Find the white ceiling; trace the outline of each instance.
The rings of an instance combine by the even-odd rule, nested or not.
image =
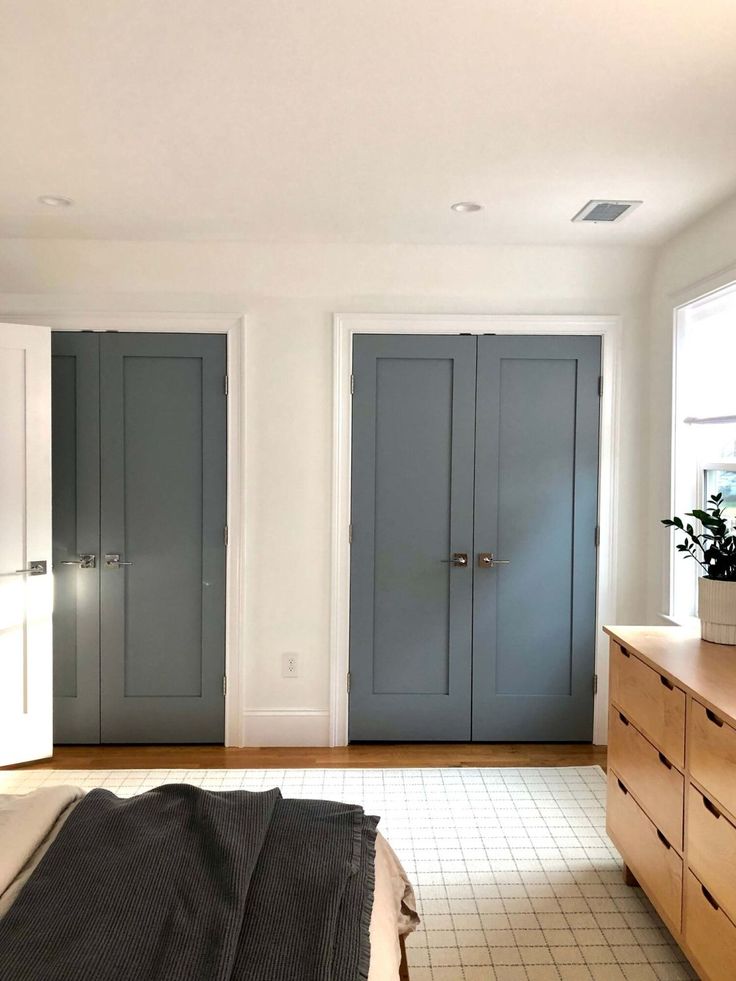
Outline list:
[[[729,0],[331,0],[0,0],[0,236],[386,242],[656,243],[736,189],[736,3]],[[645,205],[614,226],[570,224],[570,217],[591,197],[644,199]],[[42,193],[74,198],[74,208],[52,210],[36,203]],[[458,216],[448,206],[465,198],[485,203],[482,213]]]

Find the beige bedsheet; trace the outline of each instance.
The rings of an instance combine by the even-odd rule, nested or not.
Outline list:
[[[58,832],[76,803],[83,795],[83,791],[75,787],[61,786],[40,789],[25,795],[0,795],[0,917],[7,911]],[[374,901],[370,927],[371,953],[369,981],[397,981],[399,976],[400,954],[399,937],[414,931],[418,922],[413,891],[399,860],[385,839],[379,833],[376,844]]]
[[[76,802],[83,796],[83,791],[74,787],[63,786],[42,788],[25,795],[0,795],[0,917],[6,912],[53,840]]]
[[[399,941],[399,936],[405,936],[415,930],[419,922],[413,890],[401,864],[385,838],[379,833],[376,840],[375,876],[374,902],[370,925],[371,955],[369,974],[369,981],[394,981],[398,980],[401,955]]]

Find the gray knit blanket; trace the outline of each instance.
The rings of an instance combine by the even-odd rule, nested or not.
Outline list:
[[[105,790],[93,790],[77,806],[0,925],[0,980],[14,981],[366,981],[370,965],[369,929],[374,887],[374,853],[377,819],[365,815],[360,807],[326,801],[283,799],[278,789],[258,794],[242,791],[212,793],[187,785],[168,785],[125,800]]]

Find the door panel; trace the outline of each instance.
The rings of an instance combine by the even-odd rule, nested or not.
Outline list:
[[[49,328],[0,323],[0,593],[0,767],[46,757],[52,755],[52,597],[50,567],[51,557],[51,458],[50,332]],[[38,575],[25,572],[37,564]]]
[[[592,337],[493,337],[478,339],[478,393],[476,427],[475,552],[490,552],[510,564],[476,569],[474,592],[473,669],[473,738],[480,740],[590,740],[592,736],[596,561],[595,534],[597,507],[600,339]]]
[[[224,738],[224,617],[225,559],[223,536],[225,521],[225,338],[199,335],[105,334],[100,358],[102,464],[101,469],[101,706],[103,742],[222,742]],[[104,555],[120,555],[120,564],[105,561]]]
[[[572,555],[573,533],[572,503],[574,488],[576,361],[504,358],[500,360],[498,510],[503,519],[499,522],[496,554],[503,557],[515,553],[515,561],[495,574],[498,606],[504,613],[498,619],[498,640],[496,674],[497,692],[506,695],[570,695],[571,575],[560,574],[564,567],[559,558]],[[554,528],[554,546],[539,548],[537,520],[529,516],[539,516],[543,524]],[[532,617],[520,598],[534,595],[538,612]],[[544,651],[544,657],[518,657],[519,651]]]
[[[351,590],[350,738],[354,740],[468,739],[470,734],[470,669],[472,568],[454,566],[448,561],[453,552],[468,552],[472,542],[473,426],[475,387],[475,343],[473,338],[378,336],[355,336],[354,351]]]
[[[124,464],[121,474],[123,532],[122,549],[126,557],[135,557],[135,567],[122,573],[126,580],[125,611],[125,696],[200,696],[202,683],[202,602],[181,604],[182,597],[198,597],[202,589],[202,425],[202,361],[198,357],[123,357],[123,400]]]
[[[53,626],[54,659],[54,743],[100,743],[99,687],[99,552],[100,518],[99,358],[100,334],[55,331],[52,335],[52,432],[54,609]],[[83,568],[79,563],[82,554],[95,555],[95,567]]]

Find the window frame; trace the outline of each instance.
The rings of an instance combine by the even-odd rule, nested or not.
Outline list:
[[[707,306],[730,301],[736,311],[736,279],[706,294],[692,299],[674,309],[671,484],[670,489],[670,514],[682,516],[694,507],[703,508],[708,497],[708,472],[715,470],[736,471],[736,459],[714,459],[712,452],[702,456],[697,446],[697,433],[703,422],[687,416],[685,409],[684,376],[682,351],[686,329],[693,329],[692,316]],[[669,606],[666,621],[684,625],[697,617],[697,582],[701,569],[694,560],[686,561],[676,550],[678,536],[673,532],[670,536],[667,552],[669,567]],[[721,424],[715,421],[710,425]]]

